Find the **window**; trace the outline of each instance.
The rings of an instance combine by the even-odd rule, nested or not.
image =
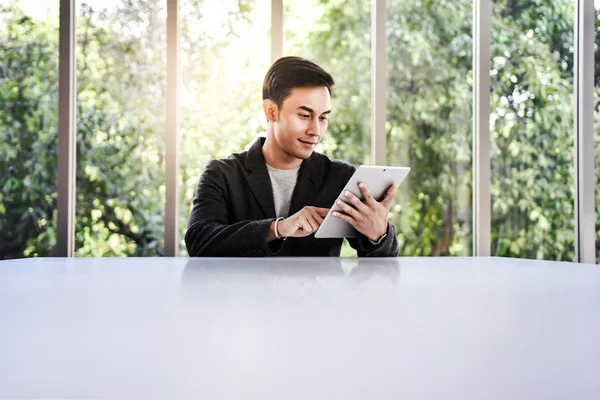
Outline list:
[[[243,2],[230,0],[219,2],[192,0],[180,0],[181,27],[180,32],[181,55],[180,59],[182,72],[180,101],[181,167],[182,191],[180,195],[180,254],[186,254],[183,239],[197,182],[207,162],[212,158],[225,158],[235,152],[243,151],[257,136],[266,132],[266,123],[262,110],[262,81],[270,65],[270,0]]]
[[[572,0],[558,0],[551,2],[530,3],[522,8],[517,2],[505,1],[493,1],[492,45],[491,52],[491,133],[492,255],[512,257],[572,261],[574,257],[574,194],[573,79],[573,40],[574,6]]]
[[[304,57],[318,64],[333,76],[335,84],[332,90],[332,113],[327,132],[317,150],[333,158],[340,159],[355,165],[370,164],[371,99],[371,16],[369,0],[334,1],[326,2],[311,0],[306,2],[284,1],[284,55]]]
[[[371,163],[371,6],[369,0],[333,1],[326,2],[311,0],[307,2],[284,1],[284,56],[298,56],[309,59],[322,67],[334,77],[335,84],[332,90],[332,112],[326,133],[316,150],[332,158],[342,160],[357,166]],[[356,252],[345,239],[341,254],[343,257],[356,256]]]
[[[33,0],[20,0],[0,4],[0,259],[54,255],[57,240],[56,231],[58,109],[58,1],[41,4]]]
[[[437,1],[391,0],[388,4],[388,40],[387,63],[388,80],[387,103],[387,160],[391,165],[410,166],[411,172],[399,190],[389,218],[396,225],[400,256],[464,256],[472,254],[472,32],[472,2],[463,0]]]
[[[99,0],[80,1],[76,3],[77,111],[76,256],[150,256],[161,255],[164,247],[165,168],[164,162],[165,144],[166,17],[165,1],[123,2]]]
[[[166,98],[166,2],[162,0],[76,0],[76,77],[76,256],[158,256],[164,254]],[[490,121],[491,137],[491,255],[499,256],[573,261],[574,257],[574,117],[573,108],[575,3],[571,0],[532,2],[492,0]],[[412,172],[400,188],[389,217],[397,229],[401,255],[471,255],[473,239],[472,203],[473,183],[472,124],[472,44],[473,2],[468,0],[389,0],[387,12],[387,164],[412,167]],[[34,256],[51,256],[56,253],[57,183],[59,1],[9,0],[0,3],[0,259]],[[185,255],[184,234],[198,178],[209,160],[245,150],[256,137],[266,132],[261,93],[263,78],[270,65],[270,0],[221,1],[178,0],[180,20],[180,199],[178,221],[181,255]],[[316,150],[356,165],[371,163],[371,0],[309,0],[301,2],[284,1],[283,54],[301,56],[317,62],[333,75],[332,113],[328,131]],[[597,205],[596,235],[600,238],[600,209]],[[357,254],[345,243],[342,256]],[[596,204],[600,204],[600,190],[596,189]],[[596,157],[596,171],[600,171],[600,157]]]

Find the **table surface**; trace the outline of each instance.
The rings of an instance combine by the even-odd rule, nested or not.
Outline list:
[[[209,259],[151,258],[73,259],[50,258],[0,261],[0,398],[62,398],[333,399],[600,399],[600,266],[593,265],[499,258],[412,258],[378,259],[297,258],[279,259]]]

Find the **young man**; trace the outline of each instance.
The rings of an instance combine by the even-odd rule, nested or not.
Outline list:
[[[382,202],[377,202],[364,184],[360,189],[365,200],[361,201],[350,193],[345,193],[348,204],[336,198],[356,169],[352,165],[335,160],[313,151],[325,134],[331,110],[330,97],[333,77],[317,65],[300,57],[283,57],[275,62],[268,71],[263,83],[263,109],[268,122],[267,138],[258,138],[247,151],[234,154],[226,159],[210,160],[198,182],[185,240],[189,256],[244,256],[339,256],[343,239],[316,239],[314,235],[333,203],[337,201],[345,212],[333,215],[352,224],[362,235],[358,238],[348,239],[351,246],[357,250],[358,256],[397,256],[398,247],[394,227],[386,221],[397,186],[391,186]]]

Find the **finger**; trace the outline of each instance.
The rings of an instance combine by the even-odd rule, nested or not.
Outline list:
[[[318,230],[323,220],[320,216],[317,215],[315,219],[315,217],[311,215],[312,216],[307,217],[307,220],[310,224],[312,228],[312,231],[315,232]]]
[[[329,208],[313,207],[309,207],[313,210],[319,215],[323,217],[325,217],[328,213],[330,209]]]
[[[311,233],[313,232],[314,228],[306,217],[302,216],[301,216],[296,224],[296,226],[306,232]]]
[[[350,205],[339,199],[337,200],[336,201],[336,205],[345,213],[355,218],[359,215],[359,213],[355,208]]]
[[[352,192],[348,191],[344,191],[344,195],[352,204],[355,208],[361,212],[364,212],[365,208],[367,208],[363,202],[355,195]]]
[[[308,212],[313,219],[315,223],[319,226],[321,225],[323,221],[323,217],[315,210],[311,208],[308,208]]]
[[[391,204],[396,193],[398,188],[398,185],[391,185],[388,189],[386,195],[382,201],[380,203],[387,208],[389,212],[391,205]]]
[[[373,197],[370,191],[364,183],[360,182],[358,186],[361,191],[362,195],[363,195],[364,201],[367,205],[372,206],[376,205],[376,201]]]
[[[332,214],[333,216],[351,224],[352,226],[356,228],[355,223],[356,225],[356,220],[350,216],[341,212],[335,211]]]

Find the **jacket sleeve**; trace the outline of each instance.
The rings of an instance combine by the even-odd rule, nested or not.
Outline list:
[[[270,255],[271,251],[266,241],[267,234],[273,219],[240,221],[232,224],[228,224],[228,210],[230,206],[230,195],[225,184],[224,173],[218,164],[219,160],[212,160],[206,167],[198,182],[185,237],[186,248],[190,257],[239,257],[262,256]]]
[[[383,240],[382,242],[377,245],[373,245],[366,236],[362,235],[358,238],[347,239],[349,243],[357,252],[358,257],[396,257],[398,253],[398,244],[396,236],[395,227],[388,222],[387,236]]]

